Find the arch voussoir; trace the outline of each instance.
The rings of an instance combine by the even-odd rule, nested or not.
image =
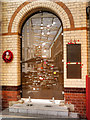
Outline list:
[[[30,11],[32,11],[34,12],[35,9],[40,8],[41,8],[41,10],[44,8],[52,11],[60,18],[63,24],[63,28],[65,29],[66,28],[74,28],[74,22],[73,17],[70,11],[67,6],[63,3],[62,2],[56,3],[50,1],[46,2],[48,1],[43,2],[39,1],[36,1],[32,2],[25,2],[18,7],[12,16],[10,21],[9,24],[8,29],[8,33],[19,32],[19,25],[22,20],[25,16],[25,15],[27,16],[26,14],[30,13],[31,15]],[[26,12],[23,12],[24,11]]]

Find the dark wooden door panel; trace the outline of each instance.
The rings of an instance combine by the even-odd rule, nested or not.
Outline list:
[[[81,44],[68,44],[67,47],[67,62],[81,62]]]
[[[68,64],[67,67],[67,78],[70,79],[81,79],[81,65],[79,64]]]

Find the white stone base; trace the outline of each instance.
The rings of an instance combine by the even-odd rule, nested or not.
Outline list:
[[[51,106],[52,107],[46,107],[46,104],[35,104],[34,102],[33,106],[27,106],[27,103],[23,103],[25,104],[14,104],[14,105],[9,107],[9,112],[13,112],[24,113],[31,114],[46,115],[51,115],[64,117],[68,117],[68,110],[66,106],[61,106],[53,104]],[[50,106],[50,103],[49,105]]]

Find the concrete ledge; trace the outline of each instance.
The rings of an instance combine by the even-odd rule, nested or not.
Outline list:
[[[34,104],[33,106],[26,106],[26,104],[18,105],[20,104],[14,104],[14,105],[9,107],[9,112],[13,112],[24,113],[31,114],[46,115],[52,115],[57,116],[68,117],[68,110],[66,106],[53,105],[50,107],[45,107],[45,105],[41,104],[42,105],[38,104]]]
[[[78,113],[70,112],[69,113],[69,117],[75,118],[79,118],[79,114]]]

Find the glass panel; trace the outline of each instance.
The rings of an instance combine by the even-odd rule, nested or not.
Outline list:
[[[54,95],[55,99],[63,99],[62,90],[63,92],[63,69],[62,58],[63,60],[62,51],[62,36],[60,35],[56,41],[54,41],[55,37],[56,37],[61,26],[60,20],[54,15],[50,13],[45,12],[44,11],[42,15],[41,13],[36,14],[30,18],[28,19],[23,28],[22,37],[23,35],[22,42],[22,88],[23,94],[22,92],[22,97],[26,97],[31,96],[31,98],[38,98],[51,99]],[[62,32],[61,30],[60,34]],[[51,53],[55,52],[54,53],[54,54]]]

